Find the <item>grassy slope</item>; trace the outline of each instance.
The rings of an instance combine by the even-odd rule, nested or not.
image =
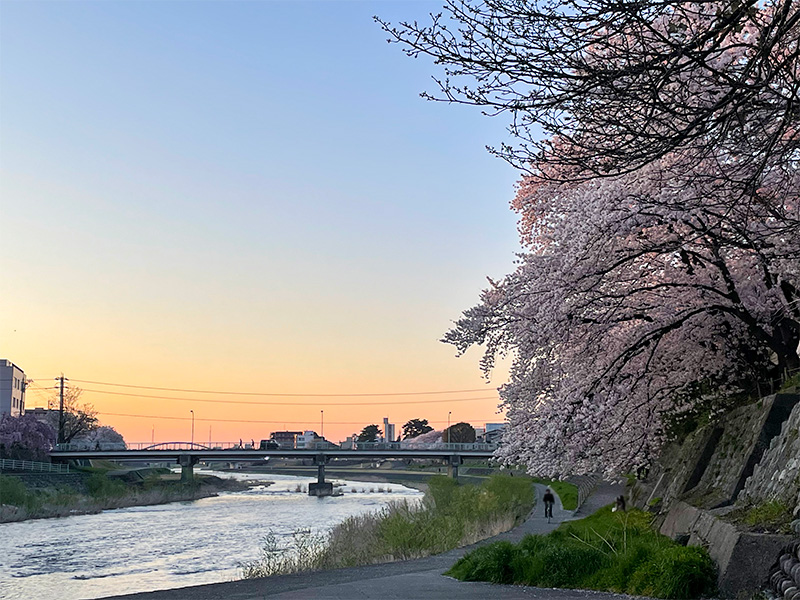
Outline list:
[[[447,574],[465,581],[488,581],[498,583],[512,583],[545,587],[577,588],[645,595],[660,598],[695,598],[713,593],[716,579],[714,565],[703,548],[679,546],[650,528],[650,515],[634,510],[624,513],[612,513],[610,506],[585,519],[564,523],[557,530],[546,536],[528,536],[518,545],[500,542],[479,548],[460,559]]]
[[[379,512],[349,518],[339,525],[324,539],[300,533],[296,536],[294,552],[281,551],[268,537],[259,560],[243,567],[243,577],[259,577],[308,570],[338,568],[422,557],[476,542],[511,528],[528,515],[535,499],[530,478],[495,476],[480,485],[459,484],[443,475],[428,479],[428,490],[421,507],[398,502]]]
[[[103,471],[94,470],[87,478],[85,490],[54,483],[52,487],[41,489],[30,489],[17,477],[0,475],[0,522],[19,521],[32,518],[46,518],[98,512],[105,509],[144,505],[161,504],[176,501],[193,500],[214,495],[222,489],[244,489],[246,485],[213,477],[198,477],[194,485],[183,485],[167,476],[151,476],[140,482],[127,483],[115,478],[107,477]]]

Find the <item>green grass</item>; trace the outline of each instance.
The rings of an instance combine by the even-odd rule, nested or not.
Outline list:
[[[17,477],[0,475],[0,504],[6,504],[19,507],[27,507],[35,502],[35,494],[29,491],[22,481]]]
[[[577,509],[578,501],[578,488],[573,484],[561,481],[545,479],[534,477],[533,481],[550,487],[559,497],[565,510],[573,510]]]
[[[792,507],[779,500],[771,500],[752,506],[738,508],[726,515],[725,519],[742,525],[746,525],[750,530],[762,532],[771,532],[788,534],[792,532],[790,525],[793,519]]]
[[[497,583],[532,585],[543,587],[575,588],[643,595],[660,598],[695,598],[715,592],[715,567],[704,548],[679,546],[650,527],[650,515],[636,509],[625,513],[613,513],[610,506],[587,518],[563,524],[555,531],[546,536],[527,536],[517,545],[501,542],[479,548],[461,558],[446,574],[464,581],[489,581]]]
[[[793,376],[787,379],[783,384],[780,389],[780,391],[786,391],[794,387],[800,386],[800,373],[798,373]]]
[[[509,529],[524,519],[529,513],[536,498],[530,478],[495,475],[480,485],[460,484],[449,477],[433,476],[427,481],[428,490],[421,505],[413,505],[406,502],[395,503],[376,513],[351,517],[335,527],[325,541],[313,540],[304,544],[301,558],[292,558],[291,551],[276,549],[273,538],[265,538],[259,561],[242,565],[243,577],[258,577],[301,570],[341,568],[388,561],[411,559],[446,551],[459,546],[473,543]],[[309,546],[314,547],[313,552],[308,551]]]
[[[124,482],[117,479],[108,478],[104,473],[94,472],[87,478],[86,485],[90,496],[100,499],[104,499],[123,496],[128,492],[128,487]]]

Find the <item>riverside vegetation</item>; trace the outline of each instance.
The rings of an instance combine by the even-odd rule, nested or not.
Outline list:
[[[499,542],[478,548],[459,559],[447,574],[463,581],[486,581],[495,583],[564,588],[576,588],[643,595],[660,598],[697,598],[714,593],[716,585],[715,566],[704,548],[680,546],[651,528],[651,515],[634,509],[626,513],[614,513],[609,506],[584,519],[564,523],[556,530],[546,536],[528,535],[517,545],[506,542]]]
[[[194,500],[215,495],[220,491],[246,489],[247,485],[240,482],[209,476],[197,477],[194,483],[187,485],[169,478],[168,469],[149,469],[145,476],[138,479],[128,480],[109,476],[106,469],[89,469],[81,485],[63,484],[54,478],[43,487],[28,487],[20,477],[0,475],[0,522],[22,521],[26,519],[60,517],[78,514],[88,514],[115,508],[160,504],[177,501]]]
[[[309,531],[299,531],[294,534],[293,547],[289,550],[280,547],[274,534],[264,539],[259,560],[241,566],[243,577],[251,578],[305,571],[349,567],[423,557],[473,543],[514,527],[528,515],[536,499],[530,478],[494,475],[481,485],[460,484],[445,476],[434,476],[429,479],[425,496],[420,504],[397,502],[376,513],[351,517],[335,527],[327,536],[314,535]]]

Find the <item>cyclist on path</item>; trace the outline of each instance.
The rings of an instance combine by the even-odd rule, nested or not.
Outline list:
[[[549,519],[553,517],[552,512],[553,506],[555,502],[555,498],[553,494],[549,488],[547,488],[543,496],[543,500],[545,508],[545,516]]]

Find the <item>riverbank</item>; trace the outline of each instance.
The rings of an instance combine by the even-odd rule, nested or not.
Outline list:
[[[532,482],[527,478],[494,475],[479,486],[458,484],[454,479],[439,475],[427,480],[428,489],[421,503],[395,503],[380,511],[349,518],[338,525],[326,536],[313,536],[297,540],[294,549],[282,551],[270,543],[265,544],[259,560],[242,566],[244,578],[263,577],[294,572],[350,567],[377,563],[407,560],[444,552],[460,546],[468,545],[510,529],[525,519],[532,509],[535,498]]]
[[[117,594],[146,592],[236,580],[241,577],[241,564],[258,559],[262,539],[274,535],[281,547],[292,545],[295,532],[309,530],[323,535],[348,518],[381,510],[389,504],[421,501],[421,493],[395,484],[366,484],[343,481],[342,496],[324,498],[310,497],[305,489],[310,479],[269,475],[249,475],[242,473],[233,475],[241,479],[262,480],[243,492],[225,493],[191,502],[173,502],[156,506],[138,506],[54,520],[42,519],[0,525],[0,597],[9,600],[80,600]],[[195,475],[209,474],[224,477],[230,475],[203,470]],[[266,481],[271,485],[258,485]]]
[[[340,467],[329,465],[325,469],[327,479],[343,479],[368,483],[394,483],[423,491],[427,491],[427,481],[432,477],[447,474],[447,469],[443,467],[429,470],[355,466],[344,466]],[[278,466],[270,464],[262,467],[247,467],[238,472],[265,474],[279,474],[313,478],[317,478],[317,466]],[[479,485],[485,482],[494,474],[512,474],[516,476],[524,476],[523,472],[514,472],[506,470],[464,467],[459,474],[459,481]]]
[[[110,477],[104,473],[72,473],[69,478],[56,474],[38,474],[34,477],[10,474],[0,475],[0,523],[17,522],[32,519],[56,518],[76,515],[95,514],[105,510],[139,506],[146,506],[201,499],[215,496],[224,491],[243,491],[254,485],[268,485],[269,481],[247,482],[207,475],[198,475],[192,484],[181,484],[178,476],[171,473],[152,473],[146,477]]]
[[[347,600],[354,598],[388,600],[442,598],[512,600],[546,599],[551,600],[630,600],[629,596],[607,593],[576,590],[545,590],[515,586],[460,582],[441,575],[466,553],[479,545],[505,540],[517,543],[527,534],[544,534],[555,529],[563,520],[586,516],[612,502],[623,489],[618,485],[603,485],[598,487],[576,513],[562,510],[558,501],[551,520],[545,519],[540,511],[534,511],[523,524],[510,531],[475,545],[420,559],[333,570],[300,573],[259,579],[253,579],[109,597],[118,600],[218,600],[262,600],[267,597],[280,600],[316,598]],[[536,485],[536,490],[539,501],[544,487]]]

